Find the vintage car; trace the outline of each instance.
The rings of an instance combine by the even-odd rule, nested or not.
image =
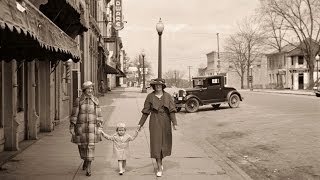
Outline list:
[[[316,83],[314,87],[313,86],[313,90],[316,96],[319,97],[320,97],[320,83]]]
[[[199,106],[211,104],[214,108],[218,108],[221,103],[228,103],[231,108],[235,108],[238,107],[243,98],[239,92],[234,88],[225,86],[225,76],[216,75],[215,76],[201,77],[196,77],[192,78],[193,84],[193,88],[187,89],[182,89],[177,92],[174,92],[173,95],[176,106],[178,112],[184,107],[187,112],[195,112],[199,110]]]

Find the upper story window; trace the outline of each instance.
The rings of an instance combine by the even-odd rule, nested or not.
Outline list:
[[[292,56],[291,59],[291,65],[294,65],[294,60]]]
[[[90,0],[90,14],[96,21],[97,19],[97,1],[95,0]]]
[[[302,56],[298,56],[298,64],[300,65],[304,64],[304,57]]]

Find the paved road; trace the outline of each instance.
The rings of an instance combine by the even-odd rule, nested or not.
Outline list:
[[[230,109],[226,104],[217,110],[213,110],[210,106],[202,107],[199,112],[190,114],[182,112],[178,114],[184,132],[187,137],[192,137],[196,133],[196,137],[192,138],[194,142],[205,140],[222,152],[254,179],[295,179],[299,180],[310,179],[320,179],[320,132],[319,134],[320,124],[319,120],[320,112],[320,103],[319,98],[312,96],[303,96],[254,92],[247,91],[243,93],[245,101],[240,104],[240,108]]]

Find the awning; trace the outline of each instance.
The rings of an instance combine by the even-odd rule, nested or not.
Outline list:
[[[118,74],[118,71],[114,68],[106,64],[104,66],[105,73],[108,74]]]
[[[10,0],[1,0],[0,3],[0,48],[0,60],[23,59],[27,60],[40,59],[57,60],[57,58],[65,61],[72,58],[76,63],[80,58],[80,52],[78,48],[77,42],[66,34],[43,14],[28,1],[24,0],[25,4],[25,10],[22,9],[18,10],[16,1]]]
[[[117,69],[118,73],[117,77],[118,76],[119,77],[126,77],[126,74],[122,71],[119,69]]]
[[[85,20],[84,9],[85,9],[84,5],[80,5],[79,0],[47,0],[47,3],[43,4],[39,7],[39,10],[52,21],[62,30],[68,35],[73,38],[74,38],[78,35],[83,33],[83,32],[88,30],[88,25]]]

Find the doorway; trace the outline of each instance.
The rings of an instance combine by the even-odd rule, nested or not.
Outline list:
[[[304,89],[304,77],[303,73],[299,73],[298,82],[299,88],[297,89]]]

